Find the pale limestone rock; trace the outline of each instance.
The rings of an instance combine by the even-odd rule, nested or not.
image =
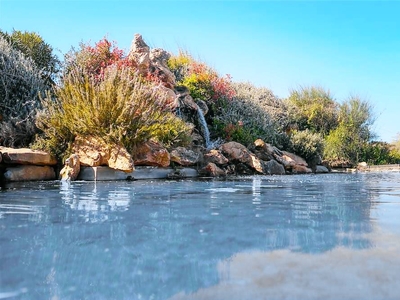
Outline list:
[[[14,182],[17,181],[33,181],[52,180],[56,179],[56,175],[53,167],[49,166],[45,166],[23,165],[14,166],[6,168],[6,172],[4,173],[4,177],[6,181]]]
[[[57,165],[57,160],[53,156],[46,152],[37,150],[33,150],[26,148],[17,149],[4,147],[0,147],[0,154],[2,157],[3,163],[10,164],[34,165],[41,165],[39,166],[48,165]]]
[[[120,170],[125,172],[129,172],[133,171],[134,167],[133,161],[131,156],[125,148],[116,144],[108,145],[103,141],[101,139],[89,136],[90,137],[81,137],[77,136],[75,140],[72,147],[73,152],[79,156],[79,160],[81,165],[94,167],[99,166],[108,166],[117,170]]]
[[[60,172],[60,176],[61,180],[71,181],[76,180],[79,174],[80,170],[80,165],[79,156],[76,154],[72,154],[65,162],[65,164],[63,168]]]
[[[135,165],[153,166],[164,167],[168,167],[170,164],[170,154],[162,145],[155,141],[152,140],[135,147],[133,151],[132,156],[134,160]]]
[[[177,147],[170,152],[170,160],[180,165],[185,166],[192,166],[198,163],[200,157],[199,153],[197,153],[189,149],[187,149],[183,147]]]

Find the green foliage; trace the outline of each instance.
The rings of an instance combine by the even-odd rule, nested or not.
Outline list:
[[[290,137],[290,150],[296,154],[302,157],[308,161],[317,156],[321,156],[323,154],[324,146],[325,142],[323,136],[319,133],[314,133],[307,129],[306,130],[293,132]]]
[[[53,52],[53,48],[43,40],[43,38],[38,34],[34,32],[25,32],[13,30],[11,34],[0,32],[0,33],[5,39],[11,43],[12,47],[22,52],[27,58],[31,58],[36,66],[40,71],[40,73],[45,82],[49,86],[53,84],[56,76],[60,70],[60,61],[57,57]]]
[[[247,145],[260,138],[269,143],[280,146],[286,143],[286,135],[282,132],[286,121],[284,103],[277,98],[271,91],[265,88],[258,88],[248,83],[233,83],[235,89],[236,95],[232,100],[224,102],[220,101],[214,114],[213,123],[213,132],[226,140],[232,140]]]
[[[400,164],[400,152],[396,148],[389,144],[384,142],[372,142],[367,145],[364,150],[363,156],[361,160],[366,162],[371,165],[392,164]]]
[[[341,105],[339,115],[339,125],[336,129],[332,130],[326,138],[325,158],[329,160],[337,160],[348,161],[352,164],[355,165],[364,158],[363,153],[365,153],[368,146],[368,142],[374,136],[370,128],[374,121],[372,111],[372,106],[367,101],[363,101],[357,97],[352,97]]]
[[[48,94],[43,101],[44,110],[38,119],[38,127],[43,130],[44,136],[36,143],[42,147],[60,156],[66,151],[68,145],[77,136],[94,136],[102,139],[107,143],[114,143],[123,145],[129,150],[133,148],[135,144],[154,138],[168,145],[173,144],[183,144],[188,141],[189,128],[184,122],[176,117],[165,105],[166,95],[161,93],[155,86],[144,81],[127,68],[110,67],[105,70],[103,80],[99,81],[93,77],[81,72],[80,69],[71,70],[65,78],[63,83],[55,92],[55,99]]]
[[[303,130],[308,129],[313,132],[317,132],[325,136],[338,125],[338,105],[332,98],[329,92],[319,87],[309,87],[305,88],[301,88],[298,90],[292,91],[287,101],[288,108],[291,119],[291,122],[296,124],[298,130]]]
[[[40,103],[39,94],[43,94],[48,87],[37,66],[20,51],[11,45],[4,37],[0,35],[0,145],[15,147],[23,147],[29,145],[37,132],[37,129],[35,125],[36,109],[40,107]]]
[[[180,51],[177,56],[171,56],[167,63],[169,67],[176,77],[178,84],[186,86],[188,88],[193,99],[199,99],[203,100],[208,104],[214,104],[222,99],[230,100],[235,94],[235,90],[233,89],[230,76],[220,77],[217,72],[203,63],[195,61],[188,53]]]

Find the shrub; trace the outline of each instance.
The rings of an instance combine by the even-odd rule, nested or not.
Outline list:
[[[318,156],[322,156],[324,148],[324,139],[320,133],[314,133],[307,129],[306,130],[293,132],[290,136],[290,149],[291,151],[309,161]]]
[[[314,132],[320,133],[325,136],[333,129],[337,127],[338,123],[338,105],[332,98],[329,92],[319,87],[307,87],[292,91],[288,99],[286,100],[292,124],[295,123],[298,130],[303,130],[308,129]]]
[[[73,70],[77,67],[81,68],[84,72],[98,80],[102,80],[106,69],[111,66],[117,66],[118,68],[135,67],[134,62],[130,61],[121,49],[118,48],[115,42],[110,42],[107,38],[103,38],[93,46],[81,43],[79,51],[72,49],[66,56],[66,72]]]
[[[325,158],[329,160],[335,160],[348,161],[352,164],[355,165],[365,158],[364,153],[366,153],[369,141],[374,136],[370,128],[374,121],[372,107],[367,101],[363,101],[357,97],[351,97],[340,106],[339,119],[339,125],[336,129],[332,130],[326,138]]]
[[[213,120],[213,132],[227,140],[233,140],[246,145],[253,142],[257,139],[260,138],[272,144],[279,146],[287,143],[283,128],[286,120],[284,104],[269,90],[265,88],[258,88],[248,83],[234,83],[233,86],[237,95],[230,101],[221,102],[215,113]]]
[[[235,94],[235,90],[232,86],[231,77],[228,75],[220,77],[217,72],[203,63],[195,61],[190,55],[184,52],[180,51],[177,56],[171,56],[168,62],[168,66],[174,74],[179,85],[183,85],[188,88],[193,99],[199,99],[203,100],[208,104],[215,104],[216,101],[223,99],[232,99]]]
[[[37,147],[44,148],[60,156],[67,150],[67,146],[77,135],[84,136],[94,136],[102,139],[107,143],[114,143],[121,144],[130,150],[138,143],[154,138],[168,145],[176,143],[183,144],[188,141],[188,133],[189,129],[186,124],[172,113],[165,104],[166,96],[160,92],[154,84],[147,83],[127,68],[119,68],[115,66],[104,69],[103,80],[99,81],[95,78],[81,72],[77,69],[71,70],[64,79],[63,83],[55,92],[55,99],[48,94],[43,101],[44,110],[38,119],[38,126],[44,131],[44,136],[38,140]]]
[[[36,66],[45,82],[49,87],[54,84],[56,77],[60,70],[61,62],[53,52],[53,48],[43,40],[43,39],[39,34],[32,32],[25,32],[13,30],[12,34],[5,33],[0,31],[0,35],[1,35],[16,49],[23,53],[27,58],[31,58]]]
[[[48,86],[42,77],[40,71],[35,64],[32,59],[28,58],[21,52],[15,48],[2,36],[0,36],[0,145],[15,147],[21,147],[28,146],[32,141],[38,129],[35,125],[36,109],[40,107],[40,103],[39,94],[44,93]]]

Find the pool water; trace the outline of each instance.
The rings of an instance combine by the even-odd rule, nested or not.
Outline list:
[[[400,172],[372,174],[341,174],[241,177],[222,180],[185,180],[114,182],[61,182],[19,183],[4,185],[0,191],[0,299],[302,299],[400,299]]]

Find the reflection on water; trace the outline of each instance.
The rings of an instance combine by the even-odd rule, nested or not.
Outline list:
[[[83,182],[63,183],[58,182],[14,184],[0,190],[0,299],[15,297],[21,299],[176,299],[399,299],[400,293],[396,287],[400,281],[395,273],[400,269],[400,219],[400,173],[382,174],[340,174],[235,178],[231,180],[189,181]]]

